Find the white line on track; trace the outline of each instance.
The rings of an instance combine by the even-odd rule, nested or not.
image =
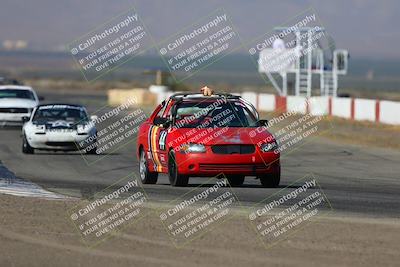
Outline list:
[[[38,185],[28,181],[23,180],[18,178],[10,171],[0,162],[0,194],[7,194],[17,196],[31,197],[35,197],[51,199],[60,199],[65,198],[65,196],[48,191],[44,189]]]

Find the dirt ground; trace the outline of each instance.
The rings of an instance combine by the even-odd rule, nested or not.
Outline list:
[[[144,219],[124,229],[115,236],[108,239],[93,248],[86,247],[80,240],[79,234],[66,216],[66,210],[74,206],[78,200],[51,200],[0,195],[0,266],[171,266],[331,266],[397,266],[400,259],[400,221],[393,219],[363,218],[354,216],[346,216],[331,213],[328,217],[317,218],[287,239],[268,249],[263,246],[255,232],[249,226],[246,219],[240,211],[232,218],[182,248],[176,248],[163,227],[156,213],[151,213]]]

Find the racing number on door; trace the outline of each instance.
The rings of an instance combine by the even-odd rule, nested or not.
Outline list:
[[[166,147],[167,131],[164,129],[160,129],[158,136],[158,141],[159,155],[160,161],[163,167],[167,168],[167,154]]]
[[[159,149],[164,151],[166,150],[166,146],[165,142],[166,144],[167,131],[163,130],[160,131],[159,144]]]
[[[167,163],[166,158],[166,143],[167,131],[162,128],[154,125],[150,127],[149,134],[149,144],[152,160],[154,164],[154,168],[157,172],[161,172],[163,167],[165,168]]]

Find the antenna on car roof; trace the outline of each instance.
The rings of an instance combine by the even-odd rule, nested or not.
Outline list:
[[[217,96],[229,98],[240,98],[240,96],[231,94],[229,93],[215,93],[214,91],[213,95],[209,96],[204,96],[203,94],[199,93],[176,93],[170,96],[170,98],[183,98],[191,96],[196,96],[196,95],[200,98],[208,98],[210,97]]]

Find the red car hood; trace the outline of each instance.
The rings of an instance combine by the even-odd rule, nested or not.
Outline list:
[[[262,142],[266,142],[265,140],[271,141],[275,140],[271,134],[267,130],[259,128],[232,127],[230,128],[226,128],[209,128],[201,129],[185,128],[175,129],[177,136],[185,136],[185,141],[180,142],[183,143],[181,144],[190,142],[197,143],[201,143],[205,145],[222,144],[256,144],[261,141]]]

